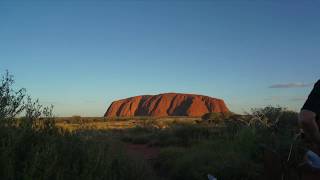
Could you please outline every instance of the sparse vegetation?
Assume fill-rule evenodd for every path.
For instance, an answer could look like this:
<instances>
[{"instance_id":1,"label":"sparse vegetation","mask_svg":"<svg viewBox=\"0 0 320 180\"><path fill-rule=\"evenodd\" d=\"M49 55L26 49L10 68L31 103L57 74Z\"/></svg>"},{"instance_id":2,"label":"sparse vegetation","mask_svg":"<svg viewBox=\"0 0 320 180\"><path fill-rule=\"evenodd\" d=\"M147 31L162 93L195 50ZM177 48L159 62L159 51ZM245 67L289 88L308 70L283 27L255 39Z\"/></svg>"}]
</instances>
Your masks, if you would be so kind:
<instances>
[{"instance_id":1,"label":"sparse vegetation","mask_svg":"<svg viewBox=\"0 0 320 180\"><path fill-rule=\"evenodd\" d=\"M232 114L230 113L218 113L215 112L211 113L207 113L205 114L201 117L203 121L207 122L208 123L218 124L224 121L225 120L229 119Z\"/></svg>"},{"instance_id":2,"label":"sparse vegetation","mask_svg":"<svg viewBox=\"0 0 320 180\"><path fill-rule=\"evenodd\" d=\"M71 133L55 126L54 120L52 114L52 107L44 107L37 102L39 101L33 101L29 98L25 99L26 95L24 89L16 91L12 89L13 79L8 72L3 78L0 87L0 110L1 114L0 118L0 179L115 179L124 179L155 179L151 168L143 160L128 156L125 152L122 144L116 141L107 140L101 141L94 139L83 138L76 133ZM23 113L22 118L15 118L19 113Z\"/></svg>"},{"instance_id":3,"label":"sparse vegetation","mask_svg":"<svg viewBox=\"0 0 320 180\"><path fill-rule=\"evenodd\" d=\"M262 126L258 123L246 124L236 124L239 122L227 121L224 127L219 128L212 126L207 126L193 136L197 131L187 126L183 135L190 143L186 143L185 146L170 146L161 152L158 163L160 169L161 169L169 174L170 179L202 179L209 173L216 175L220 179L261 179L266 170L264 167L264 148L270 149L279 155L281 163L291 166L291 169L281 169L282 173L288 176L292 176L297 179L298 175L296 169L298 162L303 157L295 146L295 154L287 161L290 150L290 145L294 142L293 133L298 131L297 125L294 129L287 129L283 128L276 130L272 127ZM292 125L296 122L288 122Z\"/></svg>"},{"instance_id":4,"label":"sparse vegetation","mask_svg":"<svg viewBox=\"0 0 320 180\"><path fill-rule=\"evenodd\" d=\"M264 149L270 149L278 154L282 174L289 179L298 178L296 168L300 158L300 149L295 145L289 159L291 144L300 144L292 138L298 132L297 119L297 113L278 107L269 107L254 109L246 115L226 114L206 114L201 118L205 121L213 121L213 123L196 123L200 118L180 118L176 117L163 119L133 118L126 120L122 118L117 119L91 118L76 116L69 118L53 118L52 107L44 107L27 96L25 89L13 90L12 86L14 82L12 77L8 73L3 76L0 87L0 179L7 179L124 179L185 179L196 180L205 179L208 173L213 174L222 180L245 179L260 179L265 175ZM160 152L152 162L126 152L126 144L142 144L158 148Z\"/></svg>"}]
</instances>

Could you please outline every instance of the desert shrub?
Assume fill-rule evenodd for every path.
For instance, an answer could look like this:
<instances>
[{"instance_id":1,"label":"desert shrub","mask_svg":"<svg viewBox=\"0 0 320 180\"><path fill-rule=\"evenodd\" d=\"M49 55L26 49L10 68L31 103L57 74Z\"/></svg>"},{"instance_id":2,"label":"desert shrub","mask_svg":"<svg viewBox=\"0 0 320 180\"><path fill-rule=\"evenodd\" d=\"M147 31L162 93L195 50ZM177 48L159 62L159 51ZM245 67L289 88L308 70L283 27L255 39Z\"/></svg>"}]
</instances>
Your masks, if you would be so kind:
<instances>
[{"instance_id":1,"label":"desert shrub","mask_svg":"<svg viewBox=\"0 0 320 180\"><path fill-rule=\"evenodd\" d=\"M134 134L140 134L151 133L155 130L152 128L146 128L142 126L136 126L134 127L129 129L128 128L126 132L133 135Z\"/></svg>"},{"instance_id":2,"label":"desert shrub","mask_svg":"<svg viewBox=\"0 0 320 180\"><path fill-rule=\"evenodd\" d=\"M142 123L141 122L141 127L146 129L157 128L157 122L156 120L152 118L147 118L145 117L141 119Z\"/></svg>"},{"instance_id":3,"label":"desert shrub","mask_svg":"<svg viewBox=\"0 0 320 180\"><path fill-rule=\"evenodd\" d=\"M296 167L301 160L302 154L300 140L295 140L294 135L299 129L297 125L297 112L288 111L284 108L268 106L269 107L258 109L254 109L252 114L246 115L234 115L223 121L222 126L207 126L196 124L189 127L177 128L173 136L181 138L188 139L188 146L175 146L171 144L171 147L165 148L160 154L157 164L161 172L167 172L168 179L205 179L208 173L215 175L220 179L261 179L264 173L264 167L263 153L267 148L276 153L281 162L280 167L287 167L281 170L290 179L298 177L296 173Z\"/></svg>"},{"instance_id":4,"label":"desert shrub","mask_svg":"<svg viewBox=\"0 0 320 180\"><path fill-rule=\"evenodd\" d=\"M78 115L74 115L71 117L73 122L80 122L82 119L82 117Z\"/></svg>"},{"instance_id":5,"label":"desert shrub","mask_svg":"<svg viewBox=\"0 0 320 180\"><path fill-rule=\"evenodd\" d=\"M197 124L183 123L172 124L172 125L165 129L151 128L147 128L139 126L132 128L126 130L121 133L121 140L125 142L135 143L140 144L149 144L157 146L185 146L183 147L189 146L199 141L212 138L219 137L224 134L225 128L221 128L214 126L206 124L200 124L202 125Z\"/></svg>"},{"instance_id":6,"label":"desert shrub","mask_svg":"<svg viewBox=\"0 0 320 180\"><path fill-rule=\"evenodd\" d=\"M159 146L167 146L171 145L178 146L188 146L193 142L199 140L209 138L211 129L203 126L196 126L192 124L184 124L180 123L170 126L169 128L163 129L153 128L155 127L148 128L140 126L128 129L121 133L121 141L128 142L138 144L149 144Z\"/></svg>"},{"instance_id":7,"label":"desert shrub","mask_svg":"<svg viewBox=\"0 0 320 180\"><path fill-rule=\"evenodd\" d=\"M2 144L0 154L0 163L1 167L0 174L1 179L89 179L145 179L152 178L152 172L146 163L138 159L133 159L125 154L122 147L115 142L104 141L84 140L72 134L56 135L35 131L23 131L19 128L11 131L8 137L1 136L1 140Z\"/></svg>"},{"instance_id":8,"label":"desert shrub","mask_svg":"<svg viewBox=\"0 0 320 180\"><path fill-rule=\"evenodd\" d=\"M288 161L289 152L292 144L298 147L300 142L294 140L293 136L298 129L297 122L297 113L278 107L265 107L267 108L257 109L250 114L246 115L238 115L234 114L219 122L219 127L211 123L205 123L195 124L178 122L170 124L168 128L162 129L143 127L132 129L132 133L129 136L130 142L149 144L155 146L162 146L162 150L159 157L156 162L156 168L159 169L159 173L163 175L168 179L205 179L208 173L215 175L220 179L261 179L264 173L264 161L263 157L265 149L269 149L277 154L281 162L280 166L285 165L287 168L282 170L296 176L295 168L301 159L300 153L293 153Z\"/></svg>"},{"instance_id":9,"label":"desert shrub","mask_svg":"<svg viewBox=\"0 0 320 180\"><path fill-rule=\"evenodd\" d=\"M290 150L290 146L293 144L301 144L301 139L295 139L295 137L300 131L298 124L298 113L296 112L290 111L285 108L277 106L278 107L269 106L262 108L258 108L252 109L251 119L248 125L249 127L254 128L258 130L257 136L258 136L260 140L260 144L262 144L266 147L275 151L284 158L287 156Z\"/></svg>"},{"instance_id":10,"label":"desert shrub","mask_svg":"<svg viewBox=\"0 0 320 180\"><path fill-rule=\"evenodd\" d=\"M285 126L298 127L297 125L298 117L298 113L296 112L290 111L285 108L278 106L277 107L271 106L266 106L268 107L260 108L255 108L251 109L251 114L253 117L251 120L251 124L253 124L267 127L276 129L280 127L282 127L278 125L281 124L283 128L284 124Z\"/></svg>"},{"instance_id":11,"label":"desert shrub","mask_svg":"<svg viewBox=\"0 0 320 180\"><path fill-rule=\"evenodd\" d=\"M56 128L52 114L52 107L45 107L40 105L38 101L34 101L25 95L25 90L20 90L16 91L12 89L13 79L8 73L3 77L0 86L0 179L109 179L114 180L139 179L155 179L151 169L143 160L127 156L122 147L118 142L90 138L82 136L77 133L72 133ZM19 113L23 113L21 118L15 118Z\"/></svg>"},{"instance_id":12,"label":"desert shrub","mask_svg":"<svg viewBox=\"0 0 320 180\"><path fill-rule=\"evenodd\" d=\"M128 142L136 144L144 144L148 143L150 139L150 135L152 134L153 129L146 128L141 126L136 126L134 127L121 132L121 140L125 142Z\"/></svg>"},{"instance_id":13,"label":"desert shrub","mask_svg":"<svg viewBox=\"0 0 320 180\"><path fill-rule=\"evenodd\" d=\"M202 118L204 120L212 120L210 119L214 120L213 119L221 120L223 115L220 113L207 113L203 115Z\"/></svg>"},{"instance_id":14,"label":"desert shrub","mask_svg":"<svg viewBox=\"0 0 320 180\"><path fill-rule=\"evenodd\" d=\"M290 111L285 108L281 107L278 107L268 106L264 108L258 108L252 109L252 118L251 118L249 123L248 124L249 126L264 129L270 134L272 134L275 136L284 136L288 138L292 138L295 134L299 133L300 131L298 124L298 113L296 112Z\"/></svg>"},{"instance_id":15,"label":"desert shrub","mask_svg":"<svg viewBox=\"0 0 320 180\"><path fill-rule=\"evenodd\" d=\"M249 128L241 130L234 139L228 137L204 140L199 142L190 148L183 148L171 147L163 150L160 154L158 161L158 166L162 171L167 172L170 179L205 179L208 173L213 174L219 178L217 179L258 179L258 178L262 171L262 167L256 160L258 153L256 142L255 131Z\"/></svg>"},{"instance_id":16,"label":"desert shrub","mask_svg":"<svg viewBox=\"0 0 320 180\"><path fill-rule=\"evenodd\" d=\"M150 134L143 134L135 136L134 137L134 138L131 137L129 142L133 143L134 144L145 144L149 143L152 137L152 135Z\"/></svg>"},{"instance_id":17,"label":"desert shrub","mask_svg":"<svg viewBox=\"0 0 320 180\"><path fill-rule=\"evenodd\" d=\"M180 143L183 145L188 145L193 141L191 140L200 139L205 139L209 137L210 133L209 134L209 129L203 126L196 126L192 124L186 124L184 125L178 125L171 127L172 135L180 139Z\"/></svg>"},{"instance_id":18,"label":"desert shrub","mask_svg":"<svg viewBox=\"0 0 320 180\"><path fill-rule=\"evenodd\" d=\"M183 143L184 141L184 140L178 137L172 135L172 133L167 132L169 131L164 131L162 130L158 132L153 134L151 137L152 138L149 142L150 145L155 146L163 147L174 146L180 146L187 143Z\"/></svg>"},{"instance_id":19,"label":"desert shrub","mask_svg":"<svg viewBox=\"0 0 320 180\"><path fill-rule=\"evenodd\" d=\"M299 129L298 120L298 113L293 111L292 111L287 110L283 111L281 116L280 117L278 122L277 125L278 130L283 130L284 133L285 131L286 130L290 131L288 130L296 131L298 127Z\"/></svg>"},{"instance_id":20,"label":"desert shrub","mask_svg":"<svg viewBox=\"0 0 320 180\"><path fill-rule=\"evenodd\" d=\"M24 110L24 106L23 101L26 95L26 90L23 88L16 90L12 88L14 81L13 76L8 73L8 71L1 77L0 92L0 125L4 126L13 125L11 124L16 120L15 117Z\"/></svg>"},{"instance_id":21,"label":"desert shrub","mask_svg":"<svg viewBox=\"0 0 320 180\"><path fill-rule=\"evenodd\" d=\"M203 121L211 123L216 124L222 123L223 121L228 119L232 114L230 113L221 113L211 112L213 113L208 113L204 114L201 118Z\"/></svg>"}]
</instances>

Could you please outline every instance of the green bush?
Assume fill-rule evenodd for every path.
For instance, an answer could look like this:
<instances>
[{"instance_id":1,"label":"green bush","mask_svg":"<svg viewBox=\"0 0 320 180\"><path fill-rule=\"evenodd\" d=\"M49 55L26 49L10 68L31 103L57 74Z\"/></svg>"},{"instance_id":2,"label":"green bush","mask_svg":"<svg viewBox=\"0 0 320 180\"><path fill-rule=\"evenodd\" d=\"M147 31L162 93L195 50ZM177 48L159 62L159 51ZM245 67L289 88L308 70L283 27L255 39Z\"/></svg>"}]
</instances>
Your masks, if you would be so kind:
<instances>
[{"instance_id":1,"label":"green bush","mask_svg":"<svg viewBox=\"0 0 320 180\"><path fill-rule=\"evenodd\" d=\"M14 124L16 119L15 118L17 115L23 111L25 107L23 103L24 99L26 95L26 90L24 89L14 90L12 87L14 83L14 81L13 76L8 73L8 71L2 76L1 80L0 89L0 126L9 126Z\"/></svg>"},{"instance_id":2,"label":"green bush","mask_svg":"<svg viewBox=\"0 0 320 180\"><path fill-rule=\"evenodd\" d=\"M297 125L297 113L282 108L269 106L261 109L256 109L252 114L243 116L238 115L234 115L223 121L222 126L204 126L198 124L176 129L174 135L181 138L185 137L183 142L188 141L188 146L173 146L163 149L160 154L157 164L161 172L167 172L168 179L188 179L192 180L205 179L207 174L213 174L219 179L231 180L240 179L262 179L265 171L264 166L264 153L265 149L269 149L277 154L281 162L280 167L285 166L286 168L280 171L292 180L298 178L295 168L301 160L302 152L296 149L299 145L300 141L295 141L293 136L300 129ZM288 160L291 144L295 144L291 158ZM256 118L259 113L260 119Z\"/></svg>"},{"instance_id":3,"label":"green bush","mask_svg":"<svg viewBox=\"0 0 320 180\"><path fill-rule=\"evenodd\" d=\"M233 114L229 113L221 113L211 112L213 113L208 113L204 114L201 118L203 121L215 124L218 124L229 118L231 118L229 117Z\"/></svg>"},{"instance_id":4,"label":"green bush","mask_svg":"<svg viewBox=\"0 0 320 180\"><path fill-rule=\"evenodd\" d=\"M0 175L0 179L125 179L148 179L153 177L152 171L148 165L141 160L132 158L126 155L121 145L114 142L105 141L83 140L73 134L55 135L42 132L32 131L27 131L19 129L6 129L7 133L1 129L0 164L1 168Z\"/></svg>"},{"instance_id":5,"label":"green bush","mask_svg":"<svg viewBox=\"0 0 320 180\"><path fill-rule=\"evenodd\" d=\"M54 121L52 114L52 107L44 107L37 101L32 101L30 97L26 98L27 97L23 89L16 91L12 89L13 79L8 73L1 80L0 89L0 179L57 179L61 180L66 179L108 179L112 180L143 179L155 179L151 167L142 160L133 157L129 157L122 146L118 142L95 139L87 137L81 136L81 133L69 133L56 127ZM23 113L23 117L15 118L19 113Z\"/></svg>"},{"instance_id":6,"label":"green bush","mask_svg":"<svg viewBox=\"0 0 320 180\"><path fill-rule=\"evenodd\" d=\"M282 133L287 133L285 132L293 133L297 132L299 127L298 124L298 113L296 112L290 111L285 108L281 107L266 106L268 107L260 108L255 108L251 110L252 112L252 117L251 122L249 124L252 126L269 128L270 130L275 131Z\"/></svg>"},{"instance_id":7,"label":"green bush","mask_svg":"<svg viewBox=\"0 0 320 180\"><path fill-rule=\"evenodd\" d=\"M165 149L161 152L158 161L159 168L168 173L168 177L171 179L185 179L196 180L205 179L208 174L213 174L219 178L217 179L259 179L259 176L262 172L262 165L256 161L258 154L258 147L256 144L255 132L251 129L244 129L234 138L221 138L205 140L199 142L190 148L181 148L173 147Z\"/></svg>"}]
</instances>

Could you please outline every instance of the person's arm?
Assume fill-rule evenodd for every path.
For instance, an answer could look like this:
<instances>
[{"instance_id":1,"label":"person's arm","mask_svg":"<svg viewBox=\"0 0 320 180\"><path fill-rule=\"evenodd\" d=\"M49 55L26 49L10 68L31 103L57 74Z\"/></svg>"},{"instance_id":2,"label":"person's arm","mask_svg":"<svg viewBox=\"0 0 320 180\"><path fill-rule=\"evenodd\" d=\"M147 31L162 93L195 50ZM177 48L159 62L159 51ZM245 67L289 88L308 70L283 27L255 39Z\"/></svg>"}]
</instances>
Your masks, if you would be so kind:
<instances>
[{"instance_id":1,"label":"person's arm","mask_svg":"<svg viewBox=\"0 0 320 180\"><path fill-rule=\"evenodd\" d=\"M299 118L299 123L304 132L309 139L315 143L320 146L320 136L319 127L316 121L316 117L318 113L319 116L320 108L320 81L318 81L315 85L308 98L301 110Z\"/></svg>"},{"instance_id":2,"label":"person's arm","mask_svg":"<svg viewBox=\"0 0 320 180\"><path fill-rule=\"evenodd\" d=\"M320 134L318 125L316 121L316 114L313 112L309 110L302 109L300 113L299 120L300 125L308 139L320 146Z\"/></svg>"}]
</instances>

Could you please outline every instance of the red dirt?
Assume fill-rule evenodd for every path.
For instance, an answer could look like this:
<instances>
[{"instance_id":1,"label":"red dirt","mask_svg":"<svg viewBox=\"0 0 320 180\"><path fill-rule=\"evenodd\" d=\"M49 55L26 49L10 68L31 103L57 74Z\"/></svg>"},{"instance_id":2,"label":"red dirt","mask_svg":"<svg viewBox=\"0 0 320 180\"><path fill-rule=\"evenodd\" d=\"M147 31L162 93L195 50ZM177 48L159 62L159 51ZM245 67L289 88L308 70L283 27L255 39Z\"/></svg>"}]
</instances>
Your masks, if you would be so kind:
<instances>
[{"instance_id":1,"label":"red dirt","mask_svg":"<svg viewBox=\"0 0 320 180\"><path fill-rule=\"evenodd\" d=\"M188 116L199 117L207 113L212 112L229 112L229 110L225 104L223 100L206 96L191 94L167 93L152 96L150 95L146 95L133 97L116 101L111 104L104 116L107 117L121 117L144 116L155 116L159 117L174 116Z\"/></svg>"},{"instance_id":2,"label":"red dirt","mask_svg":"<svg viewBox=\"0 0 320 180\"><path fill-rule=\"evenodd\" d=\"M149 147L148 145L142 144L128 144L126 145L126 149L128 153L128 154L133 155L137 155L142 157L146 160L151 160L157 158L159 154L159 148L153 147Z\"/></svg>"}]
</instances>

